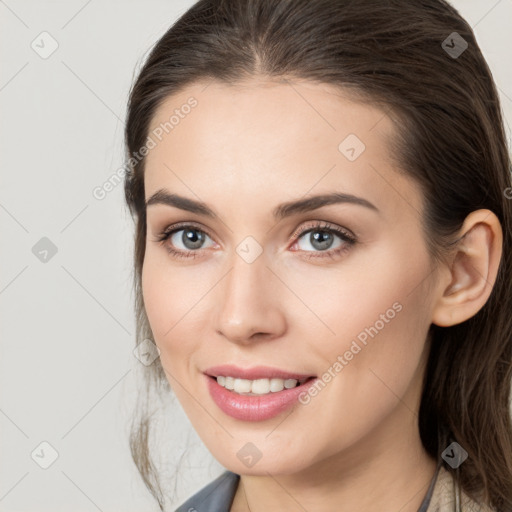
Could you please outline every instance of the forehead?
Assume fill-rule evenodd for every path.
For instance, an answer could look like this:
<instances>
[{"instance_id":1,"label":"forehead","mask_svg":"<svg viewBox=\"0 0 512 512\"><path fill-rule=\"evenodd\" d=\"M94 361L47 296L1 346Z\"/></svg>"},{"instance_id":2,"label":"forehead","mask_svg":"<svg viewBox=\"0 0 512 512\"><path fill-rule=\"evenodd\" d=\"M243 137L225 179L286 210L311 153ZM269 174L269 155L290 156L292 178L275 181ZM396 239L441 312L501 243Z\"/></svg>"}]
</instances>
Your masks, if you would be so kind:
<instances>
[{"instance_id":1,"label":"forehead","mask_svg":"<svg viewBox=\"0 0 512 512\"><path fill-rule=\"evenodd\" d=\"M368 104L351 100L347 91L342 91L326 84L315 84L308 82L283 82L253 80L242 84L228 85L216 82L193 84L180 92L167 98L157 110L150 124L150 132L160 131L161 137L166 138L178 148L183 143L201 145L201 150L220 153L222 149L217 146L221 143L229 147L231 155L237 148L244 153L249 150L248 144L254 142L254 137L258 138L258 148L264 148L270 157L284 152L291 147L305 144L324 149L333 148L338 152L338 144L350 134L355 135L375 152L385 153L384 137L393 135L393 124L381 109ZM172 133L173 137L166 137Z\"/></svg>"},{"instance_id":2,"label":"forehead","mask_svg":"<svg viewBox=\"0 0 512 512\"><path fill-rule=\"evenodd\" d=\"M261 193L271 202L275 195L275 202L334 189L367 197L376 204L394 195L395 205L405 193L409 203L416 201L418 211L421 198L414 184L396 171L390 158L388 141L394 134L394 125L384 111L367 103L356 101L344 91L327 85L308 82L275 82L255 80L234 86L214 82L194 84L165 100L157 110L150 124L148 134L153 140L154 146L147 155L145 181L146 199L157 190L163 187L195 192L197 196L222 200Z\"/></svg>"}]
</instances>

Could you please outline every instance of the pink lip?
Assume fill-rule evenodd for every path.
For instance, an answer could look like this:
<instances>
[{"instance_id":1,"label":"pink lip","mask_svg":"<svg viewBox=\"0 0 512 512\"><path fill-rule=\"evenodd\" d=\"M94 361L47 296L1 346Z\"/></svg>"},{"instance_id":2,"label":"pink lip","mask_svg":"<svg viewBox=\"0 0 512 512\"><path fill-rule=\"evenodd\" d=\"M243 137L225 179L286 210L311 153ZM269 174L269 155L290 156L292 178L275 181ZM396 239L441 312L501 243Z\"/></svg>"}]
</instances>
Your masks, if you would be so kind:
<instances>
[{"instance_id":1,"label":"pink lip","mask_svg":"<svg viewBox=\"0 0 512 512\"><path fill-rule=\"evenodd\" d=\"M241 378L251 380L262 378L272 379L270 378L290 379L303 380L313 376L311 375L294 373L288 372L275 368L263 366L258 366L246 369L241 368L233 365L221 365L209 368L204 373L207 375L215 377L220 376L229 376L237 378Z\"/></svg>"},{"instance_id":2,"label":"pink lip","mask_svg":"<svg viewBox=\"0 0 512 512\"><path fill-rule=\"evenodd\" d=\"M241 395L225 388L217 383L216 379L211 376L212 373L218 375L226 375L239 378L247 378L251 380L258 378L294 378L298 380L306 379L310 376L285 372L274 369L261 367L245 370L230 366L223 366L209 369L205 374L206 384L213 400L224 413L236 419L244 421L263 421L276 416L297 403L299 395L304 392L317 381L317 378L312 378L303 384L294 388L273 392L263 395Z\"/></svg>"}]
</instances>

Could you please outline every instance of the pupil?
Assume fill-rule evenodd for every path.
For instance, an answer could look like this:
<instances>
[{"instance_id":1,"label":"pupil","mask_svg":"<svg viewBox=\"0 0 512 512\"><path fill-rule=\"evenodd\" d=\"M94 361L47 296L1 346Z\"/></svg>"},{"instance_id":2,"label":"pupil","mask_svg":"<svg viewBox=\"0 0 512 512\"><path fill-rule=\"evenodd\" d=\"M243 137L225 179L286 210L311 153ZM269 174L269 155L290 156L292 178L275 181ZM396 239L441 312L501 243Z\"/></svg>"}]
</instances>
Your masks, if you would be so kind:
<instances>
[{"instance_id":1,"label":"pupil","mask_svg":"<svg viewBox=\"0 0 512 512\"><path fill-rule=\"evenodd\" d=\"M192 229L187 229L189 230L184 230L182 240L185 246L190 249L195 249L200 247L203 241L203 234L196 230Z\"/></svg>"},{"instance_id":2,"label":"pupil","mask_svg":"<svg viewBox=\"0 0 512 512\"><path fill-rule=\"evenodd\" d=\"M317 249L328 249L332 242L332 234L326 231L317 231L311 233L310 240L311 244Z\"/></svg>"}]
</instances>

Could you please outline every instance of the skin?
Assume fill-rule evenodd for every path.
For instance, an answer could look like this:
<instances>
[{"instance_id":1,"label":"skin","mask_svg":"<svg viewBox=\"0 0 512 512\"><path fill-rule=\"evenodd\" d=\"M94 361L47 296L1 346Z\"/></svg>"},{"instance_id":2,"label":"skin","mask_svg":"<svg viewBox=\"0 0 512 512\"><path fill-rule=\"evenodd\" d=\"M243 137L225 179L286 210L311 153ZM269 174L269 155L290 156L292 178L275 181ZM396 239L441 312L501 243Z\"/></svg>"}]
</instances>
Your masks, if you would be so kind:
<instances>
[{"instance_id":1,"label":"skin","mask_svg":"<svg viewBox=\"0 0 512 512\"><path fill-rule=\"evenodd\" d=\"M430 324L453 325L473 316L486 302L495 279L501 254L502 234L498 218L486 209L470 214L459 234L466 235L446 264L431 265L421 225L424 198L418 185L393 167L385 141L395 132L392 122L380 109L357 102L331 87L305 82L279 83L257 78L235 87L217 83L191 85L162 103L151 122L152 131L193 95L199 103L146 157L145 199L161 189L207 203L219 217L214 219L158 203L147 208L147 243L142 280L145 307L166 376L194 428L215 458L225 467L242 476L230 512L369 510L412 512L419 508L435 470L435 464L422 447L417 423L423 374L429 347L427 335ZM403 307L307 405L300 404L274 418L259 422L244 422L225 415L210 398L202 372L212 366L229 362L242 367L265 365L321 377L361 332L375 323L396 301ZM336 204L276 221L271 211L282 202L335 191L353 194L374 203L379 213L355 204ZM191 249L183 244L180 231L173 236L174 249L196 253L196 258L176 258L166 250L173 242L157 242L159 233L179 222L192 222L206 233L202 249ZM293 237L298 228L311 226L317 220L355 233L358 241L351 247L334 233L331 247L323 251L311 243L310 234ZM357 159L351 162L337 149L351 132L367 146ZM249 235L255 239L264 252L250 264L237 254L236 247ZM252 442L263 456L249 469L236 454L247 442ZM348 250L331 258L324 254L344 245Z\"/></svg>"}]
</instances>

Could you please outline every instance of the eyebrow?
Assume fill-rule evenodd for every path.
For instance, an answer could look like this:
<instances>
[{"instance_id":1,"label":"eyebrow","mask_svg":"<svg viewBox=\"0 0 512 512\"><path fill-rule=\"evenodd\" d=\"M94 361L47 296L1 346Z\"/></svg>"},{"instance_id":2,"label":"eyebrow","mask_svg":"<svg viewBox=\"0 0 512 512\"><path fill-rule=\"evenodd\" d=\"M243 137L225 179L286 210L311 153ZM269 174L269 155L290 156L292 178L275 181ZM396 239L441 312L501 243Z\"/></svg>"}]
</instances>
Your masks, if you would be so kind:
<instances>
[{"instance_id":1,"label":"eyebrow","mask_svg":"<svg viewBox=\"0 0 512 512\"><path fill-rule=\"evenodd\" d=\"M328 205L344 203L362 206L379 213L379 209L372 203L365 199L350 194L333 192L333 193L323 194L283 203L274 208L273 213L273 218L279 220L297 214L312 211ZM146 202L146 207L153 205L162 204L178 208L193 213L213 218L218 218L213 209L206 204L189 198L170 193L164 189L160 189L151 196Z\"/></svg>"}]
</instances>

